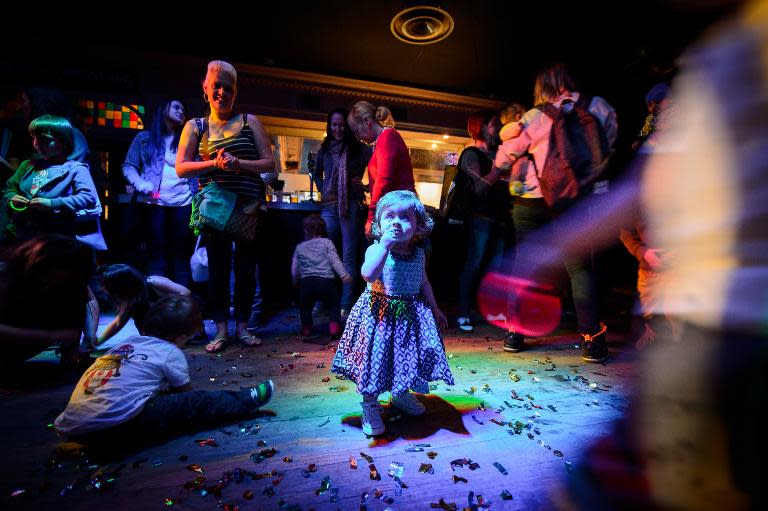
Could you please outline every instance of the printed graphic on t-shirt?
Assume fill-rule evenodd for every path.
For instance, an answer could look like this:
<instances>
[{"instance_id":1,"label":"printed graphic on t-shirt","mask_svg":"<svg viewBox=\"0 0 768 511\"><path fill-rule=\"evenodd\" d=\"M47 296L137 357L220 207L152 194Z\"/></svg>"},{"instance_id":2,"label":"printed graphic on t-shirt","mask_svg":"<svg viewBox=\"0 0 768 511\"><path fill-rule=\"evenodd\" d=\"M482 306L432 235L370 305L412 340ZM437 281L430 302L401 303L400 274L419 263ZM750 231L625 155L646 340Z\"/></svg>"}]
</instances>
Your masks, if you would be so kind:
<instances>
[{"instance_id":1,"label":"printed graphic on t-shirt","mask_svg":"<svg viewBox=\"0 0 768 511\"><path fill-rule=\"evenodd\" d=\"M148 356L144 354L134 354L134 347L129 344L124 344L109 351L106 355L99 357L95 363L89 368L83 383L85 394L92 394L99 387L106 385L111 379L120 377L120 369L123 362L138 357L142 360L147 360Z\"/></svg>"},{"instance_id":2,"label":"printed graphic on t-shirt","mask_svg":"<svg viewBox=\"0 0 768 511\"><path fill-rule=\"evenodd\" d=\"M124 357L120 355L104 355L98 359L89 369L83 384L85 394L91 394L99 387L106 385L112 377L120 377L120 368Z\"/></svg>"},{"instance_id":3,"label":"printed graphic on t-shirt","mask_svg":"<svg viewBox=\"0 0 768 511\"><path fill-rule=\"evenodd\" d=\"M35 196L39 191L48 181L48 169L33 172L33 174L30 192L31 196Z\"/></svg>"}]
</instances>

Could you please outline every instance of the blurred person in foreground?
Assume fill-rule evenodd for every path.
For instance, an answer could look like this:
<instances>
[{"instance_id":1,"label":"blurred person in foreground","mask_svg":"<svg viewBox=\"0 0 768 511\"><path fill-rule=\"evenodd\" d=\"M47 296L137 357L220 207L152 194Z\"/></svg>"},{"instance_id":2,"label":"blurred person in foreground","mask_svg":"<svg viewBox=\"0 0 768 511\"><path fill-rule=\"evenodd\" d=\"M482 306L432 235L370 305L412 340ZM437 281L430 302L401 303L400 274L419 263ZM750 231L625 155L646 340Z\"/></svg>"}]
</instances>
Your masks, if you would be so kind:
<instances>
[{"instance_id":1,"label":"blurred person in foreground","mask_svg":"<svg viewBox=\"0 0 768 511\"><path fill-rule=\"evenodd\" d=\"M593 243L611 243L618 229L645 215L654 244L675 254L669 261L670 284L659 290L665 296L665 313L675 316L683 325L679 341L659 339L643 353L633 405L612 433L589 448L571 481L570 493L558 503L565 509L747 509L759 507L766 497L768 446L762 433L768 415L768 227L768 81L768 0L748 2L735 17L685 54L671 95L677 111L669 126L636 162L627 179L606 197L597 198L590 206L604 214L587 225L589 203L578 206L559 220L568 224L557 240L539 234L528 240L530 245L547 247L546 251L519 250L518 254L539 253L541 259L517 261L510 273L519 280L544 290L547 273L563 256L583 253ZM486 297L508 293L508 311L523 308L522 298L536 295L536 288L526 287L519 294L492 284L500 280L487 277L482 291Z\"/></svg>"}]
</instances>

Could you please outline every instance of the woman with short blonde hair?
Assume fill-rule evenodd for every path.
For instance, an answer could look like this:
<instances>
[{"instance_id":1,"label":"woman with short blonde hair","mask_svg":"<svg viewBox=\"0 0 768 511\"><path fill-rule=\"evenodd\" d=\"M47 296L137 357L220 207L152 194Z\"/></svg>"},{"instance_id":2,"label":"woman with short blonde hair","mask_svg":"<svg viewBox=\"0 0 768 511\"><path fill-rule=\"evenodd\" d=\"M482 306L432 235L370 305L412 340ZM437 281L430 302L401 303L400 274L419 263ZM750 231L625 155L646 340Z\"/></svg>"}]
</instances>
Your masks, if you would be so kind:
<instances>
[{"instance_id":1,"label":"woman with short blonde hair","mask_svg":"<svg viewBox=\"0 0 768 511\"><path fill-rule=\"evenodd\" d=\"M179 177L199 177L202 185L214 182L221 188L235 193L249 211L256 211L265 194L265 177L274 173L275 163L268 136L256 115L240 113L236 107L237 87L237 72L231 64L223 61L213 61L208 64L203 87L203 97L210 107L210 113L206 118L189 120L183 129L177 154L176 169ZM209 302L211 314L217 326L216 335L205 348L210 354L222 351L229 342L227 325L229 317L230 293L229 277L232 266L232 246L234 241L234 271L235 275L234 306L237 339L246 346L261 345L261 340L249 334L247 328L255 291L258 241L236 240L222 233L207 234L207 249L209 261Z\"/></svg>"}]
</instances>

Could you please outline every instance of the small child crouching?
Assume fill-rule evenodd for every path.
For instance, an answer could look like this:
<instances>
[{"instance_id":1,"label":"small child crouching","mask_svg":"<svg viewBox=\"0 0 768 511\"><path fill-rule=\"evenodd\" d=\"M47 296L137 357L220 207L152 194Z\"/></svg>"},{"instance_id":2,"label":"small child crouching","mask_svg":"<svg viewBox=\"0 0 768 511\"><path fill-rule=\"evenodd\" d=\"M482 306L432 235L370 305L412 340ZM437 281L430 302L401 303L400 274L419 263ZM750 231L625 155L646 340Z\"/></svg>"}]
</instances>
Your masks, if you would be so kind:
<instances>
[{"instance_id":1,"label":"small child crouching","mask_svg":"<svg viewBox=\"0 0 768 511\"><path fill-rule=\"evenodd\" d=\"M329 329L331 337L336 339L341 335L340 300L336 278L337 274L344 283L352 282L352 278L345 269L331 240L327 238L325 222L319 215L309 215L303 221L305 241L296 246L292 262L292 276L294 284L299 286L299 301L302 337L310 337L312 330L312 309L315 301L321 300L329 311Z\"/></svg>"}]
</instances>

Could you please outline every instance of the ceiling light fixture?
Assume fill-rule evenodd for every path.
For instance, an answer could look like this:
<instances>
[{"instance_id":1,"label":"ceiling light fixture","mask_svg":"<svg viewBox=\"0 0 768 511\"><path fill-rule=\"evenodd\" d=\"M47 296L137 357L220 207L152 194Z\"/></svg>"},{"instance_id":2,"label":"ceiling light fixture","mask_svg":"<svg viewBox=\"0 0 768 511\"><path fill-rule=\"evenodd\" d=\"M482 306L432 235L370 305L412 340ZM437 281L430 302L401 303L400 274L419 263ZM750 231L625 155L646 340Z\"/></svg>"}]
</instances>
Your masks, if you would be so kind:
<instances>
[{"instance_id":1,"label":"ceiling light fixture","mask_svg":"<svg viewBox=\"0 0 768 511\"><path fill-rule=\"evenodd\" d=\"M393 34L399 40L409 44L419 45L432 44L444 40L452 33L454 26L453 18L445 11L437 7L424 5L407 8L401 11L394 16L391 22L390 27Z\"/></svg>"}]
</instances>

